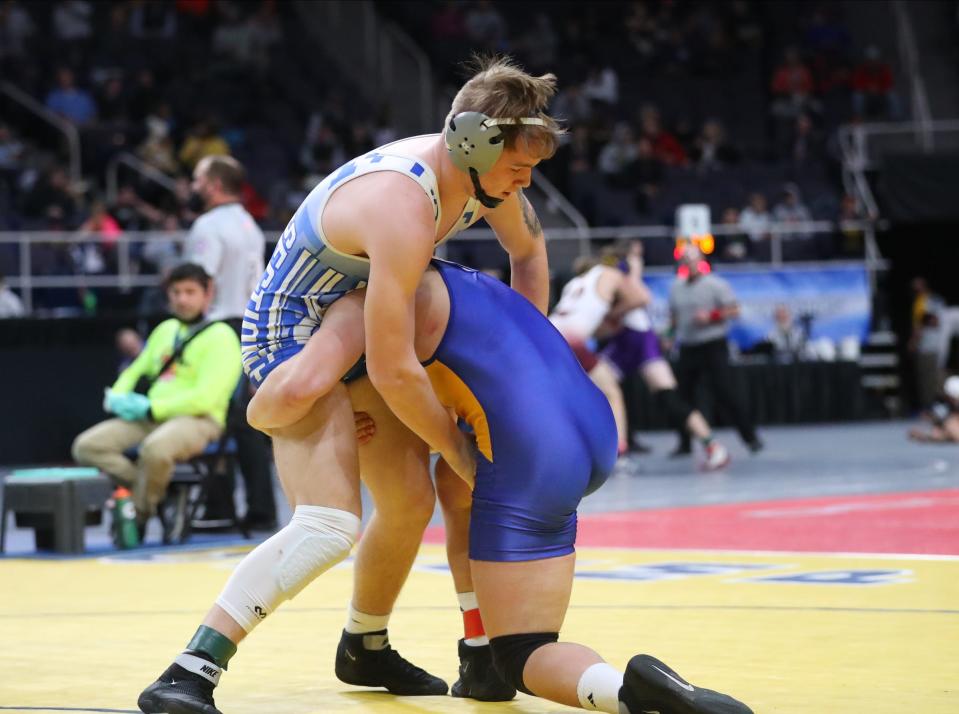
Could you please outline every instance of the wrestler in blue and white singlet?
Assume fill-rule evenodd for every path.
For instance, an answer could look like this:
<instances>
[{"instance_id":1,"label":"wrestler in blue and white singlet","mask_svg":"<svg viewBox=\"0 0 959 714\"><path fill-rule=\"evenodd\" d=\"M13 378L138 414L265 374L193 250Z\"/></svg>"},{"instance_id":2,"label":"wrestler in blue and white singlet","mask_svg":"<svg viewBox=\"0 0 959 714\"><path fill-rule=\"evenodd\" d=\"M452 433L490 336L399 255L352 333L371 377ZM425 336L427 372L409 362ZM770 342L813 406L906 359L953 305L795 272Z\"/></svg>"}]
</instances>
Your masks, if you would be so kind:
<instances>
[{"instance_id":1,"label":"wrestler in blue and white singlet","mask_svg":"<svg viewBox=\"0 0 959 714\"><path fill-rule=\"evenodd\" d=\"M348 162L333 172L314 188L295 213L282 235L260 281L251 296L244 315L241 338L244 369L255 384L260 384L272 369L299 352L319 325L328 306L348 292L364 286L369 276L370 264L368 258L345 254L334 249L323 234L321 218L327 202L336 190L350 181L373 172L382 171L398 172L417 182L433 203L436 231L441 222L441 210L436 176L427 164L418 158L393 151L390 144L369 152ZM460 217L447 234L436 241L438 245L478 220L481 205L475 198L469 198Z\"/></svg>"}]
</instances>

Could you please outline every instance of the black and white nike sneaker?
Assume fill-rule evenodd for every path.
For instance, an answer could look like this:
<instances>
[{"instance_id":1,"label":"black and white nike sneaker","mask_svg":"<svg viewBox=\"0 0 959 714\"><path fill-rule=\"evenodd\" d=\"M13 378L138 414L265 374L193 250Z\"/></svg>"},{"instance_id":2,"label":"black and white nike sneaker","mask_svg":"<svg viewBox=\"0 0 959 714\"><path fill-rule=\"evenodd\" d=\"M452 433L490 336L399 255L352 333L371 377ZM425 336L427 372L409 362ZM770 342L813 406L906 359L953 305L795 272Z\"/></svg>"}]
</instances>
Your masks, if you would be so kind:
<instances>
[{"instance_id":1,"label":"black and white nike sneaker","mask_svg":"<svg viewBox=\"0 0 959 714\"><path fill-rule=\"evenodd\" d=\"M143 714L223 714L216 707L213 696L213 691L223 670L214 663L186 652L179 655L171 666L152 684L140 694L137 704Z\"/></svg>"},{"instance_id":2,"label":"black and white nike sneaker","mask_svg":"<svg viewBox=\"0 0 959 714\"><path fill-rule=\"evenodd\" d=\"M749 707L727 695L711 690L693 686L663 662L649 655L636 655L629 662L619 694L620 706L629 714L754 714Z\"/></svg>"}]
</instances>

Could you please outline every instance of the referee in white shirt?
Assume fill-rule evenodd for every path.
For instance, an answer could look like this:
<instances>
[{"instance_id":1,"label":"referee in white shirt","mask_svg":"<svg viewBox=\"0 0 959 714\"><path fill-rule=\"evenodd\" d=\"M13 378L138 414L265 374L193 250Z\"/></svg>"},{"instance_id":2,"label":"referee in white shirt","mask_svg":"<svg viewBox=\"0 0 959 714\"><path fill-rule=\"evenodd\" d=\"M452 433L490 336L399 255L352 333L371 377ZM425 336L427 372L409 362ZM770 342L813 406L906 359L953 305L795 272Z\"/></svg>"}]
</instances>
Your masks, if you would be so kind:
<instances>
[{"instance_id":1,"label":"referee in white shirt","mask_svg":"<svg viewBox=\"0 0 959 714\"><path fill-rule=\"evenodd\" d=\"M204 211L194 222L186 242L185 259L203 266L215 283L215 295L208 314L209 319L227 321L239 334L243 314L254 288L264 270L265 239L259 227L243 206L240 199L246 173L240 163L228 156L216 155L202 158L194 169L191 202ZM276 510L271 473L271 453L268 437L246 425L245 407L249 397L249 383L243 383L242 413L235 416L243 424L236 429L237 454L246 489L247 510L244 519L246 526L254 530L273 530L276 526ZM226 479L229 488L209 496L204 520L211 525L220 517L229 517L232 513L232 479Z\"/></svg>"}]
</instances>

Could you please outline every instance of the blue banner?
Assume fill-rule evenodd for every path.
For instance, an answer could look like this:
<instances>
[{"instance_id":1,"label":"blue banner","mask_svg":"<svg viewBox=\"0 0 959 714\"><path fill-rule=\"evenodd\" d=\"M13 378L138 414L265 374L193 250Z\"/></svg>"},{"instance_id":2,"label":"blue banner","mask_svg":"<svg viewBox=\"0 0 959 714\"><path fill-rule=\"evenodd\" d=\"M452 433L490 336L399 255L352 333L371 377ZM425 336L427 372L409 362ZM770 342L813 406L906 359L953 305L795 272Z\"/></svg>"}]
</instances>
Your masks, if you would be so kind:
<instances>
[{"instance_id":1,"label":"blue banner","mask_svg":"<svg viewBox=\"0 0 959 714\"><path fill-rule=\"evenodd\" d=\"M825 337L838 344L845 338L854 337L862 343L868 335L871 309L869 288L865 267L844 267L810 269L798 268L758 271L726 271L716 273L730 284L741 308L741 317L730 325L729 337L742 349L748 349L764 339L774 328L773 312L778 304L787 305L795 321L808 314L810 321L810 337L814 340ZM675 279L674 275L650 274L643 277L654 296L650 311L656 330L664 330L669 324L668 302L669 288Z\"/></svg>"}]
</instances>

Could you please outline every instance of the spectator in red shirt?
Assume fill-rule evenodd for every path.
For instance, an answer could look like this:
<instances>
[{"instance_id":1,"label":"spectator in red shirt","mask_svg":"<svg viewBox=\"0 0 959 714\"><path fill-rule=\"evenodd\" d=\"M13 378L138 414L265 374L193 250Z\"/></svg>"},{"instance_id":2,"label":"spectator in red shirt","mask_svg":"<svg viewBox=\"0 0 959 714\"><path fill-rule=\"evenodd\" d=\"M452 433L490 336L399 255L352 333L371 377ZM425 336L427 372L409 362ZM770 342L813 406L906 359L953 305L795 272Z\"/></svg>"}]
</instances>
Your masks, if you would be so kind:
<instances>
[{"instance_id":1,"label":"spectator in red shirt","mask_svg":"<svg viewBox=\"0 0 959 714\"><path fill-rule=\"evenodd\" d=\"M108 212L105 203L100 199L95 199L91 204L89 216L78 228L78 232L85 235L89 240L74 244L71 248L71 253L78 272L88 274L94 274L103 273L107 267L108 256L114 251L118 238L123 232L117 221Z\"/></svg>"},{"instance_id":2,"label":"spectator in red shirt","mask_svg":"<svg viewBox=\"0 0 959 714\"><path fill-rule=\"evenodd\" d=\"M788 47L784 53L784 63L776 69L772 82L772 92L778 96L785 97L803 96L808 95L812 92L813 86L812 76L807 67L803 64L798 50L794 47Z\"/></svg>"},{"instance_id":3,"label":"spectator in red shirt","mask_svg":"<svg viewBox=\"0 0 959 714\"><path fill-rule=\"evenodd\" d=\"M784 63L775 70L771 84L771 88L774 98L772 109L774 115L782 119L792 120L810 105L814 86L812 74L803 62L797 47L788 47L784 52Z\"/></svg>"},{"instance_id":4,"label":"spectator in red shirt","mask_svg":"<svg viewBox=\"0 0 959 714\"><path fill-rule=\"evenodd\" d=\"M258 221L263 221L267 219L269 215L269 205L265 199L259 194L253 185L246 181L241 188L241 201L244 208Z\"/></svg>"},{"instance_id":5,"label":"spectator in red shirt","mask_svg":"<svg viewBox=\"0 0 959 714\"><path fill-rule=\"evenodd\" d=\"M662 128L659 110L655 106L648 105L641 110L641 136L649 140L652 145L655 157L666 165L677 166L686 166L689 161L685 150L678 140L670 133Z\"/></svg>"},{"instance_id":6,"label":"spectator in red shirt","mask_svg":"<svg viewBox=\"0 0 959 714\"><path fill-rule=\"evenodd\" d=\"M463 40L466 34L465 21L461 5L457 2L447 1L442 8L431 17L431 31L432 39L436 42L459 42Z\"/></svg>"},{"instance_id":7,"label":"spectator in red shirt","mask_svg":"<svg viewBox=\"0 0 959 714\"><path fill-rule=\"evenodd\" d=\"M874 117L896 119L900 116L898 96L893 92L894 80L890 65L882 60L879 49L875 46L869 46L864 53L864 60L854 68L851 84L853 91L852 97L853 109L857 118Z\"/></svg>"},{"instance_id":8,"label":"spectator in red shirt","mask_svg":"<svg viewBox=\"0 0 959 714\"><path fill-rule=\"evenodd\" d=\"M89 217L82 223L78 230L82 232L96 234L102 240L105 245L112 245L116 243L118 237L123 231L117 221L110 215L104 202L97 198L91 204Z\"/></svg>"}]
</instances>

